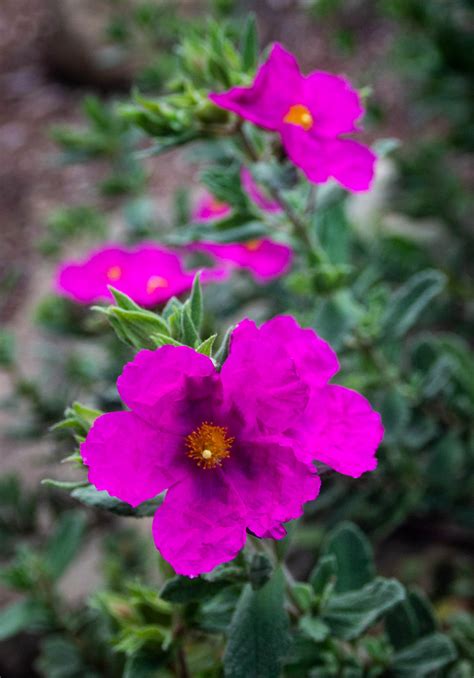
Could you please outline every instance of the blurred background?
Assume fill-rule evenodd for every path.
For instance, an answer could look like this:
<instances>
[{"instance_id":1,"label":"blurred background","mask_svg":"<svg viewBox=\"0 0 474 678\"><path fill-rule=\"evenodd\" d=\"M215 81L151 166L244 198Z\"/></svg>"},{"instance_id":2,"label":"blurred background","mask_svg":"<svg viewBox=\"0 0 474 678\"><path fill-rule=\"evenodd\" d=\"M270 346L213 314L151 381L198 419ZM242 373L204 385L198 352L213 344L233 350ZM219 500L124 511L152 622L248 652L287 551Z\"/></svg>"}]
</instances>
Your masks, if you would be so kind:
<instances>
[{"instance_id":1,"label":"blurred background","mask_svg":"<svg viewBox=\"0 0 474 678\"><path fill-rule=\"evenodd\" d=\"M474 10L470 0L428 2L424 0L172 0L2 0L0 7L0 402L0 561L7 563L19 533L26 543L42 544L52 519L66 508L56 494L38 483L48 473L52 444L46 428L61 417L67 402L88 389L96 377L94 358L84 353L78 340L47 332L63 325L61 311L47 304L57 255L74 251L68 239L80 233L83 250L101 229L109 234L125 231L137 237L156 216L165 224L172 218L176 195L184 185L197 186L196 168L182 151L138 163L133 153L135 134L107 113L112 102L126 98L133 86L150 95L159 94L176 67L176 50L183 31L199 29L209 15L220 21L237 21L250 10L256 13L261 45L278 40L296 54L304 71L319 69L347 74L358 87L370 90L365 126L368 139L385 138L394 150L381 165L376 186L369 195L353 200L349 209L364 237L371 238L376 221L396 243L399 264L386 274L392 282L430 262L440 269L457 271L450 279L457 293L449 314L443 316L443 327L472 339L474 312L472 272L474 229L472 222L473 151L472 96ZM469 506L468 471L472 470L472 437L467 463L455 440L449 449L450 463L438 452L437 479L430 488L429 507L411 503L411 521L401 529L406 513L380 527L377 557L381 571L421 585L438 600L441 613L472 607L473 508ZM60 586L72 604L77 605L102 582L100 542L112 526L97 519L85 548ZM0 673L3 677L34 676L33 662L38 653L38 638L24 635L21 656L11 650L11 640L0 641ZM451 478L450 495L438 521L425 519L436 514L438 492L444 496L446 479ZM398 425L406 415L402 405L391 403L390 414ZM0 591L0 606L17 598L14 591ZM377 526L362 517L363 526L377 536ZM123 535L123 547L127 553L130 536ZM455 418L451 431L464 430ZM420 490L416 480L410 490Z\"/></svg>"}]
</instances>

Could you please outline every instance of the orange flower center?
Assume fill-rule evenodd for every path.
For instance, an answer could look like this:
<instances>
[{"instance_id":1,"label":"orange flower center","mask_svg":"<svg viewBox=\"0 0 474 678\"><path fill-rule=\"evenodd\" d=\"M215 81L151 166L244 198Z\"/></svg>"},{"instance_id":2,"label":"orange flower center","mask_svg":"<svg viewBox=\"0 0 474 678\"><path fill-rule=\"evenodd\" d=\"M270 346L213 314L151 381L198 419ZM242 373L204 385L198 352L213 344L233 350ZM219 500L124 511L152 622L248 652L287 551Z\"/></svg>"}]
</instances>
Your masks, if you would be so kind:
<instances>
[{"instance_id":1,"label":"orange flower center","mask_svg":"<svg viewBox=\"0 0 474 678\"><path fill-rule=\"evenodd\" d=\"M223 211L223 210L227 208L227 204L221 201L214 197L212 197L212 198L209 205L211 212L215 213L219 213Z\"/></svg>"},{"instance_id":2,"label":"orange flower center","mask_svg":"<svg viewBox=\"0 0 474 678\"><path fill-rule=\"evenodd\" d=\"M225 427L217 426L208 422L204 422L190 434L186 438L187 455L196 462L199 467L209 469L221 466L224 459L230 457L230 450L234 441L234 437L227 437L227 430Z\"/></svg>"},{"instance_id":3,"label":"orange flower center","mask_svg":"<svg viewBox=\"0 0 474 678\"><path fill-rule=\"evenodd\" d=\"M245 248L249 250L250 251L254 251L258 250L261 246L262 244L262 240L260 239L252 239L244 243Z\"/></svg>"},{"instance_id":4,"label":"orange flower center","mask_svg":"<svg viewBox=\"0 0 474 678\"><path fill-rule=\"evenodd\" d=\"M120 279L122 275L122 270L120 266L116 265L114 265L109 268L107 272L107 277L109 281L116 281Z\"/></svg>"},{"instance_id":5,"label":"orange flower center","mask_svg":"<svg viewBox=\"0 0 474 678\"><path fill-rule=\"evenodd\" d=\"M157 275L151 275L147 282L146 289L147 294L151 294L159 288L164 288L168 286L168 281L164 277Z\"/></svg>"},{"instance_id":6,"label":"orange flower center","mask_svg":"<svg viewBox=\"0 0 474 678\"><path fill-rule=\"evenodd\" d=\"M313 117L310 111L306 106L299 104L290 107L288 111L283 119L283 123L284 122L298 126L302 128L306 131L309 131L313 125L314 122Z\"/></svg>"}]
</instances>

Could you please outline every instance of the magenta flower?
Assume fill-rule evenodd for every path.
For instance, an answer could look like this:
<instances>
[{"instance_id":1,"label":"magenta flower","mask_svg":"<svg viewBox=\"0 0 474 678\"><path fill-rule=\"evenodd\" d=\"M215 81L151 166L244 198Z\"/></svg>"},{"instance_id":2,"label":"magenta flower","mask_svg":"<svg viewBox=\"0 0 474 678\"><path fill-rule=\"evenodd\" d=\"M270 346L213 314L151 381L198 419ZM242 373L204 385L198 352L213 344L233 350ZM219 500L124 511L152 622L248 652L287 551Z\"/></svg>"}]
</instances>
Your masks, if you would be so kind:
<instances>
[{"instance_id":1,"label":"magenta flower","mask_svg":"<svg viewBox=\"0 0 474 678\"><path fill-rule=\"evenodd\" d=\"M246 167L242 167L240 176L242 185L247 194L256 205L263 211L270 213L278 213L282 211L281 205L277 202L270 199L255 182L251 173Z\"/></svg>"},{"instance_id":2,"label":"magenta flower","mask_svg":"<svg viewBox=\"0 0 474 678\"><path fill-rule=\"evenodd\" d=\"M190 249L205 252L217 260L230 263L231 267L235 266L249 270L258 282L265 282L282 275L290 268L293 254L292 249L285 245L274 242L269 239L254 239L242 243L224 244L205 241L191 244Z\"/></svg>"},{"instance_id":3,"label":"magenta flower","mask_svg":"<svg viewBox=\"0 0 474 678\"><path fill-rule=\"evenodd\" d=\"M109 245L90 254L85 260L77 262L64 262L56 273L56 289L58 293L65 295L82 304L88 304L99 301L113 299L108 287L110 285L130 296L137 303L148 308L168 301L172 296L181 294L191 289L195 271L185 271L180 256L161 246L149 244L140 246L135 249L128 249L122 246ZM209 269L201 274L201 282L207 282L227 278L227 272L223 269Z\"/></svg>"},{"instance_id":4,"label":"magenta flower","mask_svg":"<svg viewBox=\"0 0 474 678\"><path fill-rule=\"evenodd\" d=\"M279 44L274 44L268 59L259 69L251 87L234 87L227 92L210 94L210 98L216 105L229 110L263 128L280 133L284 148L291 160L302 169L310 181L322 184L332 177L351 191L363 191L369 189L374 173L375 155L366 147L342 136L360 131L356 123L364 112L359 96L346 79L323 71L316 71L306 76L302 75L294 57Z\"/></svg>"},{"instance_id":5,"label":"magenta flower","mask_svg":"<svg viewBox=\"0 0 474 678\"><path fill-rule=\"evenodd\" d=\"M207 192L202 195L192 215L193 222L205 222L217 219L222 219L230 215L232 209L230 205L217 199L211 194L211 193Z\"/></svg>"},{"instance_id":6,"label":"magenta flower","mask_svg":"<svg viewBox=\"0 0 474 678\"><path fill-rule=\"evenodd\" d=\"M278 317L259 328L246 319L233 332L229 355L219 373L210 359L187 347L165 346L154 351L142 350L124 369L116 384L121 397L130 410L101 415L95 422L80 450L89 471L89 480L98 488L134 506L167 490L165 500L154 515L153 534L156 547L178 573L193 576L213 569L216 565L233 559L245 543L247 530L260 537L282 538L286 532L282 524L301 515L304 503L318 496L320 482L311 460L319 460L353 477L376 467L375 452L383 433L380 418L360 394L327 383L339 366L333 350L311 330L302 330L291 317Z\"/></svg>"}]
</instances>

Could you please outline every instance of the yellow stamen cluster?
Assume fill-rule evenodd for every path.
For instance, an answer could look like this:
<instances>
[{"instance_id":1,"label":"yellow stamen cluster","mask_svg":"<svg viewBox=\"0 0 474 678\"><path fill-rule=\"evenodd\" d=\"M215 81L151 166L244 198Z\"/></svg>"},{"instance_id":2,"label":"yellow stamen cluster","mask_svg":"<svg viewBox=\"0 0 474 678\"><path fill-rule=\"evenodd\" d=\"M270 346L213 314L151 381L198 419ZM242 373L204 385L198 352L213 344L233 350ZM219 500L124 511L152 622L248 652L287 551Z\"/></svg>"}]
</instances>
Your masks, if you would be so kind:
<instances>
[{"instance_id":1,"label":"yellow stamen cluster","mask_svg":"<svg viewBox=\"0 0 474 678\"><path fill-rule=\"evenodd\" d=\"M168 286L168 281L164 277L157 275L151 275L147 282L146 290L147 294L151 294L159 288L164 288Z\"/></svg>"},{"instance_id":2,"label":"yellow stamen cluster","mask_svg":"<svg viewBox=\"0 0 474 678\"><path fill-rule=\"evenodd\" d=\"M109 268L107 272L107 277L109 281L116 281L120 279L122 275L122 270L120 266L114 265Z\"/></svg>"},{"instance_id":3,"label":"yellow stamen cluster","mask_svg":"<svg viewBox=\"0 0 474 678\"><path fill-rule=\"evenodd\" d=\"M227 207L226 203L220 201L214 197L212 197L210 202L209 205L211 212L216 213L220 213L223 209Z\"/></svg>"},{"instance_id":4,"label":"yellow stamen cluster","mask_svg":"<svg viewBox=\"0 0 474 678\"><path fill-rule=\"evenodd\" d=\"M262 244L262 240L260 239L252 239L244 243L245 248L250 251L254 251L258 250L261 246Z\"/></svg>"},{"instance_id":5,"label":"yellow stamen cluster","mask_svg":"<svg viewBox=\"0 0 474 678\"><path fill-rule=\"evenodd\" d=\"M224 459L230 457L230 450L234 441L234 437L227 437L228 430L225 427L217 426L208 422L204 422L190 434L186 438L187 455L196 462L198 466L205 469L209 469L221 466Z\"/></svg>"},{"instance_id":6,"label":"yellow stamen cluster","mask_svg":"<svg viewBox=\"0 0 474 678\"><path fill-rule=\"evenodd\" d=\"M310 111L307 107L303 105L298 104L290 107L290 108L282 121L301 127L306 131L309 131L313 125L314 120L312 115Z\"/></svg>"}]
</instances>

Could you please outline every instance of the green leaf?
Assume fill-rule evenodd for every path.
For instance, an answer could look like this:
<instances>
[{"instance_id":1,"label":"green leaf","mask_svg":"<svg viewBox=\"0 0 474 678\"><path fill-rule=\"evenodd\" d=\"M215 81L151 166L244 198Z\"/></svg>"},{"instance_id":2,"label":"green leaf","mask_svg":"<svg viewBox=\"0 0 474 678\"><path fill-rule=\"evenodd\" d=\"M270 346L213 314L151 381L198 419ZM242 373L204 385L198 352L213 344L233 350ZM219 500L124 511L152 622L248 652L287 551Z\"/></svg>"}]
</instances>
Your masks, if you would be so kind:
<instances>
[{"instance_id":1,"label":"green leaf","mask_svg":"<svg viewBox=\"0 0 474 678\"><path fill-rule=\"evenodd\" d=\"M154 654L148 654L145 652L139 652L127 658L124 669L123 678L161 678L169 674L164 674L158 657Z\"/></svg>"},{"instance_id":2,"label":"green leaf","mask_svg":"<svg viewBox=\"0 0 474 678\"><path fill-rule=\"evenodd\" d=\"M41 643L41 654L39 659L36 664L42 675L52 678L77 678L79 675L82 678L91 678L97 675L86 671L82 661L79 649L73 642L67 640L61 636L57 635L48 637Z\"/></svg>"},{"instance_id":3,"label":"green leaf","mask_svg":"<svg viewBox=\"0 0 474 678\"><path fill-rule=\"evenodd\" d=\"M255 14L251 13L247 17L246 23L242 37L241 45L242 65L242 69L246 72L253 71L257 65L258 61L259 48L258 39L258 32Z\"/></svg>"},{"instance_id":4,"label":"green leaf","mask_svg":"<svg viewBox=\"0 0 474 678\"><path fill-rule=\"evenodd\" d=\"M334 555L337 562L337 578L334 591L341 593L361 588L375 577L375 571L372 548L366 537L356 525L348 522L343 522L334 530L330 533L325 543L324 552L328 555Z\"/></svg>"},{"instance_id":5,"label":"green leaf","mask_svg":"<svg viewBox=\"0 0 474 678\"><path fill-rule=\"evenodd\" d=\"M86 487L76 489L71 492L71 496L86 505L91 507L103 509L122 516L143 517L153 516L163 499L161 495L151 500L144 502L138 506L134 507L111 496L105 491L98 491L94 486L90 485Z\"/></svg>"},{"instance_id":6,"label":"green leaf","mask_svg":"<svg viewBox=\"0 0 474 678\"><path fill-rule=\"evenodd\" d=\"M314 600L314 593L311 585L307 583L303 582L295 582L291 588L292 597L293 597L300 610L302 610L305 612L309 611Z\"/></svg>"},{"instance_id":7,"label":"green leaf","mask_svg":"<svg viewBox=\"0 0 474 678\"><path fill-rule=\"evenodd\" d=\"M381 616L404 598L405 594L403 586L397 581L393 579L377 578L359 590L340 594L330 597L322 612L322 618L328 625L334 635L345 640L350 640L356 638L374 623Z\"/></svg>"},{"instance_id":8,"label":"green leaf","mask_svg":"<svg viewBox=\"0 0 474 678\"><path fill-rule=\"evenodd\" d=\"M133 310L127 310L116 307L109 307L107 314L109 319L114 318L119 321L122 333L126 336L127 342L137 349L146 348L152 349L156 347L150 337L150 336L157 333L168 334L169 330L167 323L156 314L142 310L137 311Z\"/></svg>"},{"instance_id":9,"label":"green leaf","mask_svg":"<svg viewBox=\"0 0 474 678\"><path fill-rule=\"evenodd\" d=\"M321 557L312 572L309 581L314 591L317 595L321 595L324 591L329 583L336 580L337 566L336 556L333 554L329 554Z\"/></svg>"},{"instance_id":10,"label":"green leaf","mask_svg":"<svg viewBox=\"0 0 474 678\"><path fill-rule=\"evenodd\" d=\"M270 579L273 569L272 563L266 554L257 553L252 556L250 563L248 575L251 586L255 590L260 588Z\"/></svg>"},{"instance_id":11,"label":"green leaf","mask_svg":"<svg viewBox=\"0 0 474 678\"><path fill-rule=\"evenodd\" d=\"M160 598L173 603L186 603L208 599L221 590L228 582L224 581L218 582L211 582L201 577L193 579L182 576L177 576L166 582L160 592Z\"/></svg>"},{"instance_id":12,"label":"green leaf","mask_svg":"<svg viewBox=\"0 0 474 678\"><path fill-rule=\"evenodd\" d=\"M61 576L70 564L76 555L81 545L86 523L86 515L81 511L70 511L63 515L52 537L49 541L45 553L45 563L51 575L55 579Z\"/></svg>"},{"instance_id":13,"label":"green leaf","mask_svg":"<svg viewBox=\"0 0 474 678\"><path fill-rule=\"evenodd\" d=\"M191 318L189 306L185 305L183 312L181 315L181 335L180 339L188 346L193 347L200 339L196 328Z\"/></svg>"},{"instance_id":14,"label":"green leaf","mask_svg":"<svg viewBox=\"0 0 474 678\"><path fill-rule=\"evenodd\" d=\"M389 298L388 306L382 321L385 335L391 338L401 338L414 325L433 299L444 289L446 282L446 276L438 270L427 270L415 274Z\"/></svg>"},{"instance_id":15,"label":"green leaf","mask_svg":"<svg viewBox=\"0 0 474 678\"><path fill-rule=\"evenodd\" d=\"M61 481L53 479L47 478L42 480L41 479L41 484L49 487L53 487L59 489L69 490L73 490L77 488L85 487L89 484L87 480L77 481Z\"/></svg>"},{"instance_id":16,"label":"green leaf","mask_svg":"<svg viewBox=\"0 0 474 678\"><path fill-rule=\"evenodd\" d=\"M138 311L142 310L140 306L133 301L129 296L118 290L112 286L109 286L109 289L113 296L116 302L117 307L121 308L125 310L132 310Z\"/></svg>"},{"instance_id":17,"label":"green leaf","mask_svg":"<svg viewBox=\"0 0 474 678\"><path fill-rule=\"evenodd\" d=\"M48 624L48 612L43 606L36 602L29 599L25 599L15 603L0 610L0 642L25 630L34 630L42 628Z\"/></svg>"},{"instance_id":18,"label":"green leaf","mask_svg":"<svg viewBox=\"0 0 474 678\"><path fill-rule=\"evenodd\" d=\"M195 276L189 301L190 317L198 335L201 329L203 317L203 301L202 290L200 282L200 273L195 275Z\"/></svg>"},{"instance_id":19,"label":"green leaf","mask_svg":"<svg viewBox=\"0 0 474 678\"><path fill-rule=\"evenodd\" d=\"M417 678L423 676L433 676L435 672L445 666L452 661L456 659L457 653L454 645L448 637L438 632L422 638L412 645L398 652L392 657L391 670L394 676L412 678Z\"/></svg>"},{"instance_id":20,"label":"green leaf","mask_svg":"<svg viewBox=\"0 0 474 678\"><path fill-rule=\"evenodd\" d=\"M282 571L278 568L273 576L262 588L254 591L249 584L245 586L236 608L228 633L228 643L224 658L224 675L228 678L274 678L280 674L282 658L288 648L288 621L284 606L284 580Z\"/></svg>"},{"instance_id":21,"label":"green leaf","mask_svg":"<svg viewBox=\"0 0 474 678\"><path fill-rule=\"evenodd\" d=\"M322 642L328 637L330 630L328 626L320 619L311 617L306 615L300 618L298 625L303 634L315 642Z\"/></svg>"},{"instance_id":22,"label":"green leaf","mask_svg":"<svg viewBox=\"0 0 474 678\"><path fill-rule=\"evenodd\" d=\"M428 601L421 593L414 591L408 594L406 599L402 601L388 612L385 618L385 628L390 641L396 651L411 645L423 636L431 634L436 631L436 624L434 616Z\"/></svg>"},{"instance_id":23,"label":"green leaf","mask_svg":"<svg viewBox=\"0 0 474 678\"><path fill-rule=\"evenodd\" d=\"M212 352L213 346L217 337L217 334L213 334L197 346L196 349L197 352L210 357L212 356Z\"/></svg>"}]
</instances>

